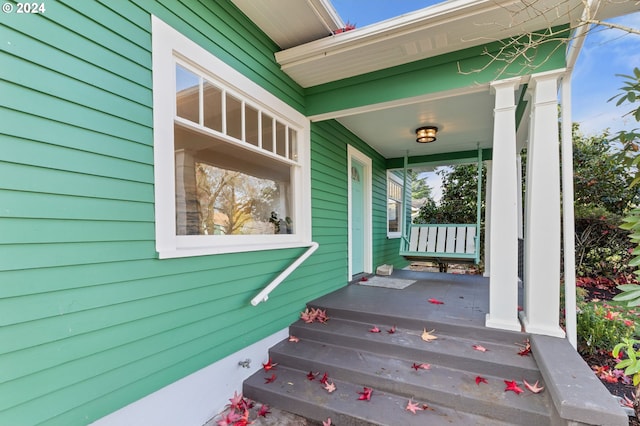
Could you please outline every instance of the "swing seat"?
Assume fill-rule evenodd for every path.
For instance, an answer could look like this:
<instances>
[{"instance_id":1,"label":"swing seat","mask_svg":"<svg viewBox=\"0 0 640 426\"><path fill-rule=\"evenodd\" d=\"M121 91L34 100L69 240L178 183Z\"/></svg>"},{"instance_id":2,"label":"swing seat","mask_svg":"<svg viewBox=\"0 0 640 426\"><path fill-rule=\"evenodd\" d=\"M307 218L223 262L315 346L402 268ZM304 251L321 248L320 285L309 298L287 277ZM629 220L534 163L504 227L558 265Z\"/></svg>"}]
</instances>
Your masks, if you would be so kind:
<instances>
[{"instance_id":1,"label":"swing seat","mask_svg":"<svg viewBox=\"0 0 640 426\"><path fill-rule=\"evenodd\" d=\"M478 226L474 224L411 224L410 229L409 239L403 238L401 242L401 249L399 254L409 260L430 260L440 263L456 262L461 263L479 263L479 255L476 242L478 235Z\"/></svg>"}]
</instances>

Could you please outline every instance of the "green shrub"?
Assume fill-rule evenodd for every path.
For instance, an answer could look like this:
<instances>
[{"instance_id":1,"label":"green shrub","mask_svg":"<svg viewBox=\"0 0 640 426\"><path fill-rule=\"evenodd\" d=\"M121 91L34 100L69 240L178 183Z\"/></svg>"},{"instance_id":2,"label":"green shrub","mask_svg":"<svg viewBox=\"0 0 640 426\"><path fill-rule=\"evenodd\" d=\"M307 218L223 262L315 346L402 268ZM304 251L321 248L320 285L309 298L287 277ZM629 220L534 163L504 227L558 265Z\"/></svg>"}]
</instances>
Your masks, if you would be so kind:
<instances>
[{"instance_id":1,"label":"green shrub","mask_svg":"<svg viewBox=\"0 0 640 426\"><path fill-rule=\"evenodd\" d=\"M591 355L602 352L607 352L624 338L631 338L634 333L634 327L626 324L622 319L616 317L607 319L607 315L611 316L611 312L600 305L594 304L585 304L579 307L577 318L578 351L583 355Z\"/></svg>"},{"instance_id":2,"label":"green shrub","mask_svg":"<svg viewBox=\"0 0 640 426\"><path fill-rule=\"evenodd\" d=\"M576 208L575 234L576 242L576 275L586 277L607 277L613 279L621 274L629 273L632 269L629 265L633 244L629 241L628 232L619 227L622 223L622 217L608 212L600 207L582 208Z\"/></svg>"}]
</instances>

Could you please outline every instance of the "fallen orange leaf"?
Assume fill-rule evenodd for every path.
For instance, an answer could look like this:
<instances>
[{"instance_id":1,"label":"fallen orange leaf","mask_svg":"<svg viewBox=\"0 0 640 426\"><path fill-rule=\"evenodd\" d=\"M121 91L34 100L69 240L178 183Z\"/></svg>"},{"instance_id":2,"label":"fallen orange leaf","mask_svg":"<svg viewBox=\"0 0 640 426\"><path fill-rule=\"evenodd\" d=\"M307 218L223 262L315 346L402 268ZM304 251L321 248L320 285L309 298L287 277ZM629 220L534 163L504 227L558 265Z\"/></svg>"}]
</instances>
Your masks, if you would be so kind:
<instances>
[{"instance_id":1,"label":"fallen orange leaf","mask_svg":"<svg viewBox=\"0 0 640 426\"><path fill-rule=\"evenodd\" d=\"M527 389L533 393L540 393L543 389L544 391L544 387L540 386L539 387L539 383L537 380L533 385L529 384L526 380L523 380L524 385Z\"/></svg>"},{"instance_id":2,"label":"fallen orange leaf","mask_svg":"<svg viewBox=\"0 0 640 426\"><path fill-rule=\"evenodd\" d=\"M437 336L436 336L432 334L435 330L435 329L428 332L425 327L424 330L421 336L422 340L427 341L425 342L430 342L437 339Z\"/></svg>"},{"instance_id":3,"label":"fallen orange leaf","mask_svg":"<svg viewBox=\"0 0 640 426\"><path fill-rule=\"evenodd\" d=\"M414 414L416 414L416 410L422 410L418 403L415 403L411 400L409 400L407 406L406 405L406 410L411 412Z\"/></svg>"}]
</instances>

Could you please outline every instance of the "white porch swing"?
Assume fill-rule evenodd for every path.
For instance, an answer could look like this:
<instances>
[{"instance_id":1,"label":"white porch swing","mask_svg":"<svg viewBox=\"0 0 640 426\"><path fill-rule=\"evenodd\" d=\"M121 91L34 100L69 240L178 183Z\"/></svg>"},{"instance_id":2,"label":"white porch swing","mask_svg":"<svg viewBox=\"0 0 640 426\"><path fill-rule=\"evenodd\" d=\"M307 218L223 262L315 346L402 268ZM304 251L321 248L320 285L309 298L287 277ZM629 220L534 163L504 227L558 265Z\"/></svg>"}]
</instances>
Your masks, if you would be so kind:
<instances>
[{"instance_id":1,"label":"white porch swing","mask_svg":"<svg viewBox=\"0 0 640 426\"><path fill-rule=\"evenodd\" d=\"M480 238L479 238L481 218L482 152L478 145L477 164L478 183L477 188L477 207L475 224L418 224L408 223L403 229L399 254L408 260L436 262L440 265L448 263L471 263L478 264L480 260ZM404 164L404 179L403 183L405 200L407 199L407 181L408 155L405 155ZM406 201L403 205L403 217L407 218Z\"/></svg>"}]
</instances>

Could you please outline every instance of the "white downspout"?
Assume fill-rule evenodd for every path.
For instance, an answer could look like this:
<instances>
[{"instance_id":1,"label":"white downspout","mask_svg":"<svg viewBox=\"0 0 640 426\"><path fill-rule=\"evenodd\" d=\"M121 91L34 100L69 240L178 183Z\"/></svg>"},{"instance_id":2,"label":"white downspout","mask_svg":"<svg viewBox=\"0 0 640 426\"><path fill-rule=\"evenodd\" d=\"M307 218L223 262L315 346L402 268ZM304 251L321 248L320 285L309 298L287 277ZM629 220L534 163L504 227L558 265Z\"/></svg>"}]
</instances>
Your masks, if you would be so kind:
<instances>
[{"instance_id":1,"label":"white downspout","mask_svg":"<svg viewBox=\"0 0 640 426\"><path fill-rule=\"evenodd\" d=\"M256 307L259 303L267 301L270 293L309 257L319 248L319 244L315 242L312 242L310 247L294 262L286 269L282 272L269 284L252 299L251 304Z\"/></svg>"},{"instance_id":2,"label":"white downspout","mask_svg":"<svg viewBox=\"0 0 640 426\"><path fill-rule=\"evenodd\" d=\"M564 257L565 315L565 322L567 339L573 347L577 348L576 290L575 259L575 231L573 165L573 146L571 96L571 87L572 73L579 54L591 25L580 25L573 34L572 41L567 50L567 72L562 79L561 94L562 101L561 110L562 121L561 125L562 181L563 225ZM588 0L582 15L582 19L588 19L600 5L600 0Z\"/></svg>"},{"instance_id":3,"label":"white downspout","mask_svg":"<svg viewBox=\"0 0 640 426\"><path fill-rule=\"evenodd\" d=\"M573 347L577 348L576 292L575 257L574 203L573 162L571 100L571 71L562 78L561 95L562 99L561 110L562 120L561 124L562 180L563 231L564 251L565 321L567 338Z\"/></svg>"}]
</instances>

